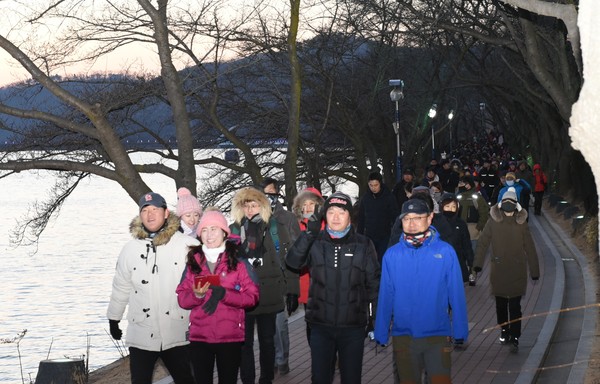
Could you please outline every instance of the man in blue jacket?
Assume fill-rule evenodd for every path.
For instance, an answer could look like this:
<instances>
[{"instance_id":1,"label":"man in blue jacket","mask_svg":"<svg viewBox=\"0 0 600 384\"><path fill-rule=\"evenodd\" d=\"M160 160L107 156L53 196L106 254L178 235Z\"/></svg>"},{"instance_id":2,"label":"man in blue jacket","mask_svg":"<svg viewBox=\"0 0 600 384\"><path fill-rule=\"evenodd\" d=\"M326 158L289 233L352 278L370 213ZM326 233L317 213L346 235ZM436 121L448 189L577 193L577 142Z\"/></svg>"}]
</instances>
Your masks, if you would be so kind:
<instances>
[{"instance_id":1,"label":"man in blue jacket","mask_svg":"<svg viewBox=\"0 0 600 384\"><path fill-rule=\"evenodd\" d=\"M420 382L422 369L426 372L432 383L450 383L451 338L457 346L466 342L468 334L468 321L465 296L460 267L454 250L451 245L441 240L437 231L431 224L433 216L425 202L416 198L403 203L401 217L403 232L399 242L387 250L384 255L375 323L375 340L381 344L387 344L391 332L395 362L397 367L400 382Z\"/></svg>"}]
</instances>

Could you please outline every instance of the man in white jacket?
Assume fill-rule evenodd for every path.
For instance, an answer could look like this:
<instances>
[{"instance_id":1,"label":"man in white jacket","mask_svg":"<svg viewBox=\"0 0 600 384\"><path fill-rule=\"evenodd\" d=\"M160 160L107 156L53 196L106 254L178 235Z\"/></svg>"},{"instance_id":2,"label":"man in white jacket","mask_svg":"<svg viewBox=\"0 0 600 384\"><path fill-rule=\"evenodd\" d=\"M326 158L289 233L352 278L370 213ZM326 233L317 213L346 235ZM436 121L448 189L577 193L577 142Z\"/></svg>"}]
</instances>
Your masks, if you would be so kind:
<instances>
[{"instance_id":1,"label":"man in white jacket","mask_svg":"<svg viewBox=\"0 0 600 384\"><path fill-rule=\"evenodd\" d=\"M189 311L179 308L175 290L180 281L186 265L186 256L190 247L200 244L197 240L178 231L179 219L168 210L165 199L157 193L147 193L140 198L139 204L140 212L130 224L130 231L133 238L123 248L118 258L107 316L109 320L111 337L119 341L123 334L118 325L128 305L127 317L128 323L126 335L126 344L129 348L131 380L135 384L151 384L155 364L160 356L176 384L194 384L188 353L188 337Z\"/></svg>"}]
</instances>

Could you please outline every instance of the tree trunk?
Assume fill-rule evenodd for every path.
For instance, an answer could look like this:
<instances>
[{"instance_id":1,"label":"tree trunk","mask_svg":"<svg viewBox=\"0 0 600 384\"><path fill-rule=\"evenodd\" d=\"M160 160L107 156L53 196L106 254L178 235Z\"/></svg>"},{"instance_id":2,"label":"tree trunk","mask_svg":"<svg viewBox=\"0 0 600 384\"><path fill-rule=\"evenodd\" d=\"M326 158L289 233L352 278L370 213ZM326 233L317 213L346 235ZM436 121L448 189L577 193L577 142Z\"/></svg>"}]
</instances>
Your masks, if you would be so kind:
<instances>
[{"instance_id":1,"label":"tree trunk","mask_svg":"<svg viewBox=\"0 0 600 384\"><path fill-rule=\"evenodd\" d=\"M88 379L83 359L66 359L44 360L40 362L38 371L35 382L37 384L84 384L88 382Z\"/></svg>"}]
</instances>

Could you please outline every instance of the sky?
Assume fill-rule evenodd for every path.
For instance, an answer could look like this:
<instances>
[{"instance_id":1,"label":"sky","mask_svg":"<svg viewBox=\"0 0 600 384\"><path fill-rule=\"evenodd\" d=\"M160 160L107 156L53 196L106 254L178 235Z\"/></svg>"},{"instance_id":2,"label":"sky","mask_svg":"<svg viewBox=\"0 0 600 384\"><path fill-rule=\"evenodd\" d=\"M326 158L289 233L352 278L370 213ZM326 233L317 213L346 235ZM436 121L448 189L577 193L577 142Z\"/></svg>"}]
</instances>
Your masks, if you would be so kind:
<instances>
[{"instance_id":1,"label":"sky","mask_svg":"<svg viewBox=\"0 0 600 384\"><path fill-rule=\"evenodd\" d=\"M148 44L144 46L131 44L92 63L79 64L75 66L53 70L52 75L69 76L74 74L83 75L122 73L126 67L130 73L160 74L159 58L155 52L156 46ZM63 19L52 19L32 29L29 24L23 22L28 11L32 7L46 7L51 0L46 0L41 2L28 0L0 0L0 34L15 43L33 35L33 41L43 49L42 43L46 41L51 42L53 37L69 25ZM288 6L279 0L211 0L204 4L220 4L218 11L227 16L232 15L239 16L246 13L260 2L262 7L260 14L272 12L285 15L288 11L281 8ZM0 87L30 78L29 74L10 55L0 48ZM95 9L103 6L104 1L84 2L76 0L66 0L64 4L77 4L77 16L85 18L85 13L100 12ZM170 3L170 7L175 12L187 6L191 0L178 0ZM135 2L131 0L114 0L114 3L121 3L127 6L135 6ZM185 66L185 62L175 62L176 68L181 69ZM249 8L243 8L242 4L249 5ZM227 4L231 1L236 5ZM210 13L216 9L210 9Z\"/></svg>"}]
</instances>

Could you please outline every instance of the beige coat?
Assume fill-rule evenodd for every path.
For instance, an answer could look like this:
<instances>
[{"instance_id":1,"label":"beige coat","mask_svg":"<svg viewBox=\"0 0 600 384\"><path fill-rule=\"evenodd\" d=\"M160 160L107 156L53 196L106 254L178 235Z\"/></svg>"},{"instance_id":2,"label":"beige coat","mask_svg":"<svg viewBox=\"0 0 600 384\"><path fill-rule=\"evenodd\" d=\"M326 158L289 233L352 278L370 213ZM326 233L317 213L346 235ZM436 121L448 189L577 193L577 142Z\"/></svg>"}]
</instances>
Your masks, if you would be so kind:
<instances>
[{"instance_id":1,"label":"beige coat","mask_svg":"<svg viewBox=\"0 0 600 384\"><path fill-rule=\"evenodd\" d=\"M526 219L528 214L524 209L511 216L506 216L497 204L490 209L490 218L487 222L478 241L475 253L474 268L482 268L488 249L491 243L490 281L491 293L495 296L499 296L508 298L522 296L526 293L528 268L532 279L538 279L540 274L537 252Z\"/></svg>"}]
</instances>

